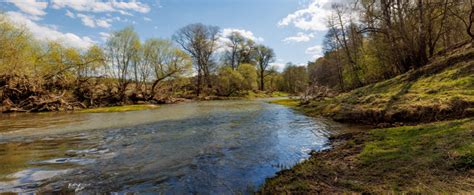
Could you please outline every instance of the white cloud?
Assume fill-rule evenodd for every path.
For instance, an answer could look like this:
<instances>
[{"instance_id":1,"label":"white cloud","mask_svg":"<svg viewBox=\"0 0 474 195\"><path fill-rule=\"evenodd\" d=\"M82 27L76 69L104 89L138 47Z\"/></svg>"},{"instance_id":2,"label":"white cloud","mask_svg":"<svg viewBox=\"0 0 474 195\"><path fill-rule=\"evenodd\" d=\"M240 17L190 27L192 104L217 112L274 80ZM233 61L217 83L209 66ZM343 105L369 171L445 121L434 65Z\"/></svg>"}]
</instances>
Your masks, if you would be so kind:
<instances>
[{"instance_id":1,"label":"white cloud","mask_svg":"<svg viewBox=\"0 0 474 195\"><path fill-rule=\"evenodd\" d=\"M96 24L93 18L93 16L90 16L82 14L77 14L77 17L80 18L82 22L85 26L92 27L92 28L96 27Z\"/></svg>"},{"instance_id":2,"label":"white cloud","mask_svg":"<svg viewBox=\"0 0 474 195\"><path fill-rule=\"evenodd\" d=\"M124 15L132 15L127 11L133 11L143 13L147 13L150 11L150 7L147 4L134 0L126 2L126 1L109 0L105 1L87 0L51 0L52 7L55 9L65 8L67 7L73 9L77 11L86 12L93 12L97 13L102 12L117 12Z\"/></svg>"},{"instance_id":3,"label":"white cloud","mask_svg":"<svg viewBox=\"0 0 474 195\"><path fill-rule=\"evenodd\" d=\"M47 8L48 4L47 2L34 0L5 0L5 1L13 4L19 9L23 12L32 16L36 16L36 17L45 15L47 13L43 10Z\"/></svg>"},{"instance_id":4,"label":"white cloud","mask_svg":"<svg viewBox=\"0 0 474 195\"><path fill-rule=\"evenodd\" d=\"M68 10L66 10L66 14L65 15L71 18L75 18L75 14Z\"/></svg>"},{"instance_id":5,"label":"white cloud","mask_svg":"<svg viewBox=\"0 0 474 195\"><path fill-rule=\"evenodd\" d=\"M226 28L224 30L223 28L222 34L221 34L223 38L225 38L232 34L230 33L236 32L240 33L242 36L248 39L252 40L256 42L262 42L265 40L261 37L256 37L253 33L253 32L246 30L242 29Z\"/></svg>"},{"instance_id":6,"label":"white cloud","mask_svg":"<svg viewBox=\"0 0 474 195\"><path fill-rule=\"evenodd\" d=\"M112 20L114 19L106 18L97 19L93 16L82 14L77 14L77 17L81 19L82 23L86 26L93 28L98 27L108 28L111 26L110 22L114 21Z\"/></svg>"},{"instance_id":7,"label":"white cloud","mask_svg":"<svg viewBox=\"0 0 474 195\"><path fill-rule=\"evenodd\" d=\"M333 3L337 3L348 4L354 0L313 0L308 6L294 12L288 15L284 18L278 22L278 26L282 26L282 27L286 26L293 25L298 28L304 30L323 31L327 30L326 19L330 16L331 12L330 10Z\"/></svg>"},{"instance_id":8,"label":"white cloud","mask_svg":"<svg viewBox=\"0 0 474 195\"><path fill-rule=\"evenodd\" d=\"M117 8L120 9L127 10L131 10L142 13L147 13L150 11L150 7L146 4L134 0L129 2L121 1L112 1L112 5Z\"/></svg>"},{"instance_id":9,"label":"white cloud","mask_svg":"<svg viewBox=\"0 0 474 195\"><path fill-rule=\"evenodd\" d=\"M27 28L31 32L33 36L39 40L46 40L57 41L62 43L67 46L83 49L88 48L95 43L89 37L85 36L81 37L75 34L71 33L64 33L57 30L51 27L47 26L40 25L33 21L28 17L21 13L11 11L6 13L8 17L14 24L21 25Z\"/></svg>"},{"instance_id":10,"label":"white cloud","mask_svg":"<svg viewBox=\"0 0 474 195\"><path fill-rule=\"evenodd\" d=\"M298 32L296 36L291 36L284 39L282 40L287 43L296 42L307 42L313 39L314 38L314 34L313 33L309 33L307 34L302 32Z\"/></svg>"},{"instance_id":11,"label":"white cloud","mask_svg":"<svg viewBox=\"0 0 474 195\"><path fill-rule=\"evenodd\" d=\"M107 28L111 27L111 24L109 22L113 21L111 19L107 19L101 18L103 19L97 19L96 21L96 25L100 27Z\"/></svg>"},{"instance_id":12,"label":"white cloud","mask_svg":"<svg viewBox=\"0 0 474 195\"><path fill-rule=\"evenodd\" d=\"M258 37L253 34L253 32L246 30L242 29L226 28L225 29L224 28L220 34L220 36L218 42L219 48L217 52L223 52L227 50L228 49L226 46L230 41L227 37L233 33L233 32L237 32L245 38L246 38L255 42L262 42L265 40L261 37Z\"/></svg>"},{"instance_id":13,"label":"white cloud","mask_svg":"<svg viewBox=\"0 0 474 195\"><path fill-rule=\"evenodd\" d=\"M307 54L312 55L313 58L316 59L323 56L323 47L320 45L315 45L315 46L307 48L305 52Z\"/></svg>"},{"instance_id":14,"label":"white cloud","mask_svg":"<svg viewBox=\"0 0 474 195\"><path fill-rule=\"evenodd\" d=\"M142 18L146 21L152 21L151 18L146 17Z\"/></svg>"}]
</instances>

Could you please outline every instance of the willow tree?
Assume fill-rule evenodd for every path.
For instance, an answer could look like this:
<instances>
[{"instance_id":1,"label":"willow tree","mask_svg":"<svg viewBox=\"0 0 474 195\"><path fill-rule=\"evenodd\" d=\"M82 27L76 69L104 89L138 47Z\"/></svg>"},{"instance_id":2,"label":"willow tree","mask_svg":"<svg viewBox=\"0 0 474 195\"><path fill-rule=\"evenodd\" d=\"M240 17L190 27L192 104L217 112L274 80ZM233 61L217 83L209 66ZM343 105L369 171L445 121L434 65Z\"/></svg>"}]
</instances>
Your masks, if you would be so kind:
<instances>
[{"instance_id":1,"label":"willow tree","mask_svg":"<svg viewBox=\"0 0 474 195\"><path fill-rule=\"evenodd\" d=\"M127 87L130 83L129 72L131 68L136 73L137 67L134 58L138 55L140 44L139 38L137 34L132 27L127 27L119 31L113 32L109 38L106 43L106 49L107 61L108 67L107 68L110 73L117 81L117 86L120 97L122 100L125 96L125 92Z\"/></svg>"},{"instance_id":2,"label":"willow tree","mask_svg":"<svg viewBox=\"0 0 474 195\"><path fill-rule=\"evenodd\" d=\"M4 14L0 13L0 73L5 74L32 75L36 73L35 68L35 64L36 59L40 56L41 49L37 49L37 41L33 39L30 33L24 28L19 27L14 23L7 18Z\"/></svg>"},{"instance_id":3,"label":"willow tree","mask_svg":"<svg viewBox=\"0 0 474 195\"><path fill-rule=\"evenodd\" d=\"M144 82L148 80L152 80L153 82L151 89L151 96L155 95L155 91L158 84L162 81L169 79L178 77L186 73L190 69L191 65L191 60L190 56L180 49L174 46L172 42L168 40L158 39L148 39L143 45L143 55L140 70L141 76Z\"/></svg>"}]
</instances>

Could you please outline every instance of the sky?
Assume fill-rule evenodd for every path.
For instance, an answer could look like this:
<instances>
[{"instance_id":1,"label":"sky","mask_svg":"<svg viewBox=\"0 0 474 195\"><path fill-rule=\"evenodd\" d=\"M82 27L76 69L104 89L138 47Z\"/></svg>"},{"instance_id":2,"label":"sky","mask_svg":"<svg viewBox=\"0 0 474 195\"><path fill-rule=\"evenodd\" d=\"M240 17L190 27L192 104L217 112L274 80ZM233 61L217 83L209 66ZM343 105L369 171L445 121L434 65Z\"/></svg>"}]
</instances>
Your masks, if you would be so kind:
<instances>
[{"instance_id":1,"label":"sky","mask_svg":"<svg viewBox=\"0 0 474 195\"><path fill-rule=\"evenodd\" d=\"M322 55L322 40L326 32L325 20L328 16L331 3L342 0L100 0L0 0L0 8L14 23L28 28L34 36L41 40L52 40L59 41L68 46L84 49L94 44L103 45L110 33L128 26L132 25L142 40L153 37L169 39L180 28L192 23L201 23L220 27L222 36L237 30L247 37L274 49L277 58L273 64L281 70L288 61L294 64L304 65L309 61L313 61Z\"/></svg>"}]
</instances>

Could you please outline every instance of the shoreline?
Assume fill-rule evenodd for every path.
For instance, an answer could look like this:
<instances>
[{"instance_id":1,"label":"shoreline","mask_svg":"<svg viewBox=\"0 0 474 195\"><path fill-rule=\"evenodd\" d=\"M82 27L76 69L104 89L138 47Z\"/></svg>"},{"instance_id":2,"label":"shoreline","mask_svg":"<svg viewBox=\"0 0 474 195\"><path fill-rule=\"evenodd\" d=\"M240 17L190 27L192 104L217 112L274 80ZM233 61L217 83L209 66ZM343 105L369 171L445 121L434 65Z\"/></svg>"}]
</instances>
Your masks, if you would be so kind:
<instances>
[{"instance_id":1,"label":"shoreline","mask_svg":"<svg viewBox=\"0 0 474 195\"><path fill-rule=\"evenodd\" d=\"M59 113L64 112L92 113L105 112L118 112L135 111L152 109L156 109L160 107L160 105L175 104L191 102L202 101L216 101L220 100L224 101L229 100L249 100L263 98L288 98L288 94L283 94L286 96L282 96L278 95L282 92L277 92L275 96L272 92L272 94L268 94L254 93L250 95L244 96L227 97L225 96L208 96L189 98L173 98L175 101L168 103L158 103L151 101L139 101L131 104L125 103L121 105L119 104L112 104L105 106L92 107L78 108L74 107L73 109L64 109L45 111L32 111L10 110L1 110L0 115L5 114L31 113L48 113L55 112Z\"/></svg>"},{"instance_id":2,"label":"shoreline","mask_svg":"<svg viewBox=\"0 0 474 195\"><path fill-rule=\"evenodd\" d=\"M374 128L329 136L330 149L310 152L311 157L289 169L280 171L273 178L267 178L264 185L259 189L259 194L292 193L388 193L400 192L404 193L437 192L472 192L474 188L474 165L473 161L474 139L466 139L466 135L474 137L474 117L426 123L420 123L410 126L400 126L388 128ZM273 101L272 103L284 105L300 111L309 116L313 116L292 101ZM437 170L429 169L435 165Z\"/></svg>"}]
</instances>

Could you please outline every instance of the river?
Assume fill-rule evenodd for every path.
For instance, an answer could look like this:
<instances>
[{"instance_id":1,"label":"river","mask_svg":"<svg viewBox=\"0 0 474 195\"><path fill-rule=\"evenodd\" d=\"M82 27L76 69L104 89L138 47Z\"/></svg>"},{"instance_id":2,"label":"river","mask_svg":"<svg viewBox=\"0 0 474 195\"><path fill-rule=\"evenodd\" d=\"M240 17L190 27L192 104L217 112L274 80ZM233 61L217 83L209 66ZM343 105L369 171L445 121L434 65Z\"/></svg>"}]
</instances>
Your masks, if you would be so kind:
<instances>
[{"instance_id":1,"label":"river","mask_svg":"<svg viewBox=\"0 0 474 195\"><path fill-rule=\"evenodd\" d=\"M0 115L0 192L49 192L53 191L93 193L100 192L123 192L189 194L195 193L208 194L217 194L252 193L262 185L266 178L307 158L310 151L328 148L328 136L346 127L322 119L312 118L280 105L270 104L263 100L238 100L236 101L212 101L165 105L155 110L135 111L119 113L55 113Z\"/></svg>"}]
</instances>

